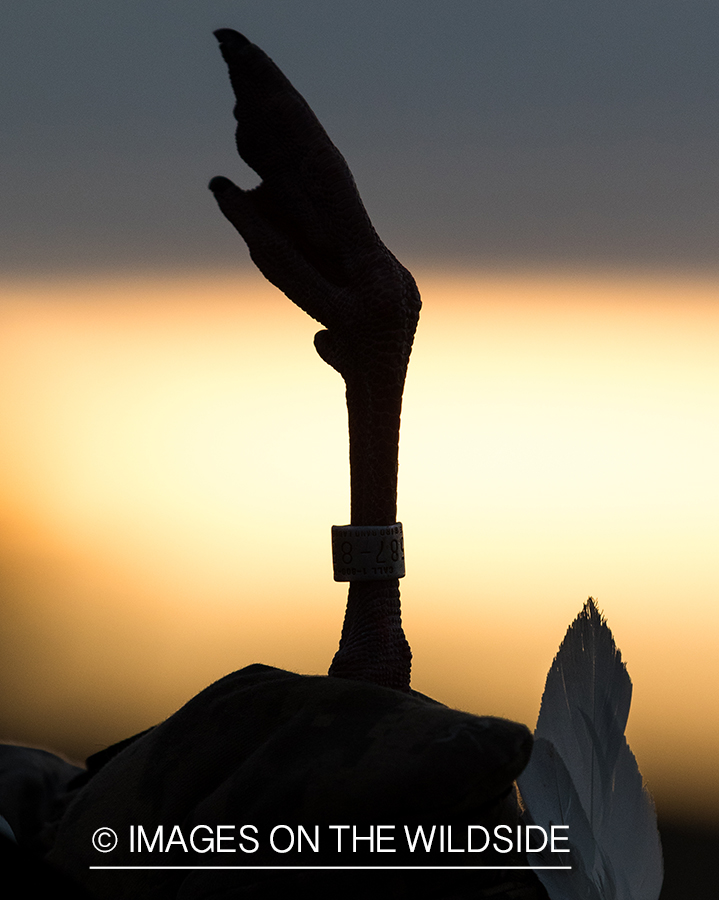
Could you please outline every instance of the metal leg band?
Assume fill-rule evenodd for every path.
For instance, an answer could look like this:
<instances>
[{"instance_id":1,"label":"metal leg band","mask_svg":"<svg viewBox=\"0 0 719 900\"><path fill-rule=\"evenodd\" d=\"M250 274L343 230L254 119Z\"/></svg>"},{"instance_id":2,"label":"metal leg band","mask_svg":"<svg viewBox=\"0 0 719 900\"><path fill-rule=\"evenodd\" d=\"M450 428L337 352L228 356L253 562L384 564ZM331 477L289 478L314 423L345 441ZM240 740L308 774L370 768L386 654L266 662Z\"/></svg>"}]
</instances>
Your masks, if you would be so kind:
<instances>
[{"instance_id":1,"label":"metal leg band","mask_svg":"<svg viewBox=\"0 0 719 900\"><path fill-rule=\"evenodd\" d=\"M405 573L404 549L402 523L397 523L387 526L332 526L332 547L334 580L339 582L384 580L404 577Z\"/></svg>"}]
</instances>

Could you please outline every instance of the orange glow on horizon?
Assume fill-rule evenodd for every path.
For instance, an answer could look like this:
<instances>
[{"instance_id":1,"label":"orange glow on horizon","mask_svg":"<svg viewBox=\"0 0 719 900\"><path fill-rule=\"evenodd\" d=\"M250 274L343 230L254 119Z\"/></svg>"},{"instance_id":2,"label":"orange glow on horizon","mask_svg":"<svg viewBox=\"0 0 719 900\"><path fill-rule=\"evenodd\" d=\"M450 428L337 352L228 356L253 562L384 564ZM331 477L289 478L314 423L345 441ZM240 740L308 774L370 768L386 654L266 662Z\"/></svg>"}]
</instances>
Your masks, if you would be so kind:
<instances>
[{"instance_id":1,"label":"orange glow on horizon","mask_svg":"<svg viewBox=\"0 0 719 900\"><path fill-rule=\"evenodd\" d=\"M0 574L4 585L0 677L10 703L0 724L6 737L86 754L159 720L216 677L255 661L306 672L325 672L339 639L346 587L331 582L329 526L347 521L349 488L345 408L341 378L317 358L310 339L319 326L257 275L74 279L56 283L5 282L0 291ZM399 507L407 538L408 574L402 585L404 624L414 652L414 687L452 705L534 723L548 667L568 626L590 593L599 600L635 684L628 738L661 810L691 806L695 816L714 816L719 797L716 654L718 649L719 441L719 283L716 279L643 275L418 273L424 306L408 376L402 427Z\"/></svg>"}]
</instances>

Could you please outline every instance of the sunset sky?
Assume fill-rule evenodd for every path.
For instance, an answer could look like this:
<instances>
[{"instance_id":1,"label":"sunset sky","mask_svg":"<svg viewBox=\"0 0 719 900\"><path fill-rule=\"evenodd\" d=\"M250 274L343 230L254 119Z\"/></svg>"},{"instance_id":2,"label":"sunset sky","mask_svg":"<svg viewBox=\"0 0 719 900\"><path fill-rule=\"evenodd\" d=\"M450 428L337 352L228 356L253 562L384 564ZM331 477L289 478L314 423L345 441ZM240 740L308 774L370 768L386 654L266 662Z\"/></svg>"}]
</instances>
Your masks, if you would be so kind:
<instances>
[{"instance_id":1,"label":"sunset sky","mask_svg":"<svg viewBox=\"0 0 719 900\"><path fill-rule=\"evenodd\" d=\"M591 594L605 613L635 686L627 736L661 812L716 821L719 798L717 701L719 496L719 270L716 259L719 199L716 153L719 76L712 44L719 8L706 3L586 4L377 2L44 4L29 1L6 10L2 41L5 180L0 187L0 649L0 737L47 746L81 757L164 718L213 679L255 661L309 673L325 672L339 638L346 588L331 581L330 526L349 521L346 415L341 379L318 358L311 344L317 325L254 272L242 242L217 210L205 184L216 174L256 183L234 154L231 92L212 29L233 26L264 48L302 92L346 157L377 230L417 279L425 303L409 370L402 423L399 512L405 528L408 573L402 584L404 626L414 651L413 686L454 706L535 723L547 670L569 624Z\"/></svg>"}]
</instances>

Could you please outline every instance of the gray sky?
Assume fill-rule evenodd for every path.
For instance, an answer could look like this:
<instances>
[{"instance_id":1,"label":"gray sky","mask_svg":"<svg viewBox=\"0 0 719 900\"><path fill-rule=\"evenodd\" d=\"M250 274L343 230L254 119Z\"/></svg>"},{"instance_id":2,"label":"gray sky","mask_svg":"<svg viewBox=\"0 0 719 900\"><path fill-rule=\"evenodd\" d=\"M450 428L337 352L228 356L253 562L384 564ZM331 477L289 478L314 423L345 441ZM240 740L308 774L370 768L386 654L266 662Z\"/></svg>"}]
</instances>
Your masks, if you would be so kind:
<instances>
[{"instance_id":1,"label":"gray sky","mask_svg":"<svg viewBox=\"0 0 719 900\"><path fill-rule=\"evenodd\" d=\"M212 30L224 26L237 28L262 47L302 92L350 164L377 230L401 260L469 265L604 264L716 267L719 232L719 4L714 0L586 0L390 0L203 0L124 0L119 4L90 0L4 0L0 33L2 172L0 219L2 273L23 273L245 264L248 255L205 188L211 176L222 173L247 186L256 181L234 154L231 90Z\"/></svg>"}]
</instances>

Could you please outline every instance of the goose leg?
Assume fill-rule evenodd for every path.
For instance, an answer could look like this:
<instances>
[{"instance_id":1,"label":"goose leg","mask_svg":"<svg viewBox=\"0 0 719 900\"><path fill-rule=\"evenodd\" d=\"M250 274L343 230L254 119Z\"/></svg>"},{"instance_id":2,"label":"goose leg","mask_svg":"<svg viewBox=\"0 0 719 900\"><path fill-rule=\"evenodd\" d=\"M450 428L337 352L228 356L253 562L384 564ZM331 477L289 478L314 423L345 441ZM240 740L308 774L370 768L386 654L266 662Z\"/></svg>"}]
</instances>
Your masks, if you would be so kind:
<instances>
[{"instance_id":1,"label":"goose leg","mask_svg":"<svg viewBox=\"0 0 719 900\"><path fill-rule=\"evenodd\" d=\"M236 98L237 146L239 154L263 179L259 186L246 192L224 177L214 178L209 184L221 210L246 241L251 256L263 275L324 327L314 338L318 355L342 375L346 384L350 444L351 525L371 527L390 526L396 523L398 449L401 405L405 377L421 304L414 279L383 244L370 222L347 164L301 96L264 52L232 29L216 31ZM398 578L392 577L371 581L351 581L341 643L328 673L409 691L411 652L402 629Z\"/></svg>"}]
</instances>

